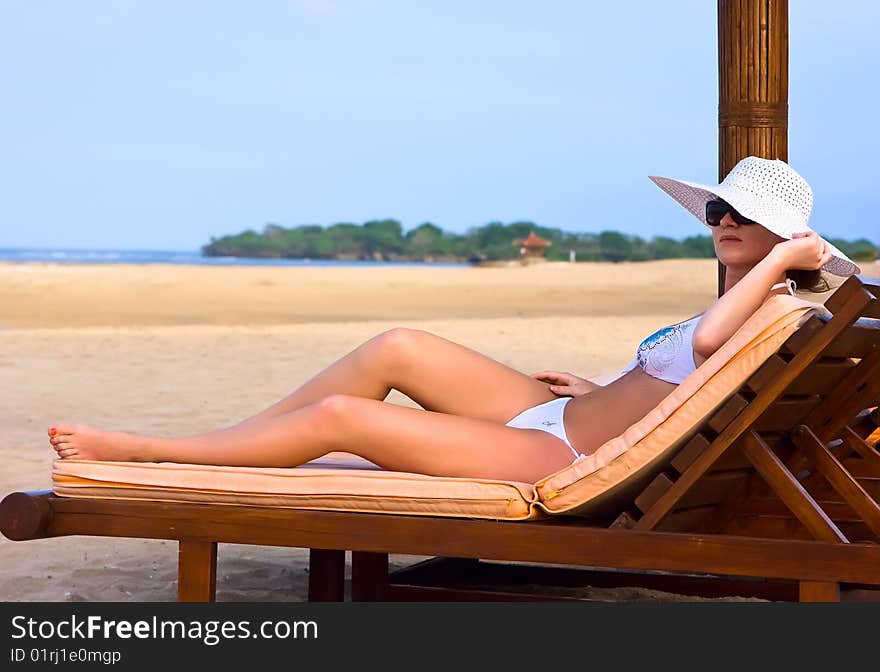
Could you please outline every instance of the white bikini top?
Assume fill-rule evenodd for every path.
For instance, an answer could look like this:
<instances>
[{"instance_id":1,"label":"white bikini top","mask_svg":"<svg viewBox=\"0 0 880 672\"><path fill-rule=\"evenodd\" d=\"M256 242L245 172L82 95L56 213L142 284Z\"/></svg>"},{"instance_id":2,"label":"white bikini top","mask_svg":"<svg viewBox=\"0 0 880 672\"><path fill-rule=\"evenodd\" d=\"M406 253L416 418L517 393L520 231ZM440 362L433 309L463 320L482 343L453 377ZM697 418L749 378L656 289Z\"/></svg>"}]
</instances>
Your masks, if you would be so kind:
<instances>
[{"instance_id":1,"label":"white bikini top","mask_svg":"<svg viewBox=\"0 0 880 672\"><path fill-rule=\"evenodd\" d=\"M626 373L639 366L648 374L654 377L678 385L697 369L693 355L693 335L702 313L686 321L660 329L649 336L638 346L635 357L626 368L621 371L621 375ZM790 294L794 295L795 283L788 278L785 282L776 284L771 287L771 291L780 287L787 287Z\"/></svg>"}]
</instances>

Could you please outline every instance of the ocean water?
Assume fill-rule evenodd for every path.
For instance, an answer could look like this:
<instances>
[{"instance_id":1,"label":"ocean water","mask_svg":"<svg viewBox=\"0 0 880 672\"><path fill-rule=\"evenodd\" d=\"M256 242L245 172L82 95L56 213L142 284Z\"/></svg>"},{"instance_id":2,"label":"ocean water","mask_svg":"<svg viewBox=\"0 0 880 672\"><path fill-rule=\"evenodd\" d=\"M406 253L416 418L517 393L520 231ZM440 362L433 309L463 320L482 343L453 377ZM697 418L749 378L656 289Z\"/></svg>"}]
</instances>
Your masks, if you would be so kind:
<instances>
[{"instance_id":1,"label":"ocean water","mask_svg":"<svg viewBox=\"0 0 880 672\"><path fill-rule=\"evenodd\" d=\"M268 259L241 257L214 257L202 256L200 252L194 251L107 250L37 248L0 248L0 262L74 264L161 264L227 266L406 266L456 267L470 266L470 263L435 262L346 261L311 259Z\"/></svg>"}]
</instances>

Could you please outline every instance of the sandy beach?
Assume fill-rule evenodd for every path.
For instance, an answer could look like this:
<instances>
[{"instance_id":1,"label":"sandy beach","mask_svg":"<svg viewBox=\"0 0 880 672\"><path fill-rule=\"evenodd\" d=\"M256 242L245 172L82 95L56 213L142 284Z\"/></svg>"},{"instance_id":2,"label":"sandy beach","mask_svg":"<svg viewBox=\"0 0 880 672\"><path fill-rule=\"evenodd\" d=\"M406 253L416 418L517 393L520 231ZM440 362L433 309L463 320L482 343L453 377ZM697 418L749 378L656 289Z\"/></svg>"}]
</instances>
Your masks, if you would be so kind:
<instances>
[{"instance_id":1,"label":"sandy beach","mask_svg":"<svg viewBox=\"0 0 880 672\"><path fill-rule=\"evenodd\" d=\"M350 267L235 267L0 264L0 497L12 491L50 488L51 452L45 430L54 423L79 422L108 429L166 436L197 433L232 424L277 401L308 378L373 335L396 325L423 328L466 345L524 372L555 368L591 378L612 376L628 363L640 340L660 326L688 318L704 309L716 296L715 260L671 260L641 263L549 264L510 268ZM173 601L176 596L176 542L89 537L69 537L19 543L0 538L0 601ZM217 599L223 601L297 601L306 599L307 550L220 544ZM606 599L680 599L647 591L595 591ZM387 401L416 407L413 401L394 391ZM865 275L880 276L880 263L862 265ZM412 559L399 555L393 562L403 565Z\"/></svg>"}]
</instances>

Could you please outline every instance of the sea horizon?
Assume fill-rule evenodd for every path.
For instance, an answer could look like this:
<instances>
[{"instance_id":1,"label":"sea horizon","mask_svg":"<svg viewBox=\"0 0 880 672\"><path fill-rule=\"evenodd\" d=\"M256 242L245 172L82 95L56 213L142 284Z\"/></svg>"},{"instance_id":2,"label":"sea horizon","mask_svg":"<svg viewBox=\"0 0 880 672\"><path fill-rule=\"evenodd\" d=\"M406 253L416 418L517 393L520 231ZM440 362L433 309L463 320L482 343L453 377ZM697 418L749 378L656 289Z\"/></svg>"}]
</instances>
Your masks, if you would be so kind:
<instances>
[{"instance_id":1,"label":"sea horizon","mask_svg":"<svg viewBox=\"0 0 880 672\"><path fill-rule=\"evenodd\" d=\"M0 248L0 263L101 264L158 264L216 266L350 266L363 267L406 266L457 267L472 266L471 262L459 262L344 260L301 258L293 259L262 258L230 256L203 256L200 251L186 250L145 250L54 248L44 247L40 248Z\"/></svg>"}]
</instances>

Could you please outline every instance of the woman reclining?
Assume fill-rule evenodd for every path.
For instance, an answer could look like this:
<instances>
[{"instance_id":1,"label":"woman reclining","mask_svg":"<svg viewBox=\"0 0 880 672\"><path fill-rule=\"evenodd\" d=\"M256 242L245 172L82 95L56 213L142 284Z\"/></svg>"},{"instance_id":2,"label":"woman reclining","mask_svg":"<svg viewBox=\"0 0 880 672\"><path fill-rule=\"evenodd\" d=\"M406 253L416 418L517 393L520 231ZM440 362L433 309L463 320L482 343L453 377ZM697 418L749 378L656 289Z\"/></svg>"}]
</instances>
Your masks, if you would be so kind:
<instances>
[{"instance_id":1,"label":"woman reclining","mask_svg":"<svg viewBox=\"0 0 880 672\"><path fill-rule=\"evenodd\" d=\"M813 194L807 182L784 162L750 157L739 162L721 184L710 186L657 177L650 178L711 229L717 259L726 266L725 293L702 313L653 333L640 344L634 358L617 379L602 386L568 373L544 371L528 375L427 331L395 327L368 340L267 409L231 427L192 436L162 438L108 431L77 424L58 424L48 430L50 442L61 459L168 462L261 467L292 467L334 451L352 452L386 469L432 475L534 482L581 459L643 417L716 350L774 293L793 293L795 288L822 292L820 269L844 277L861 271L843 253L808 228ZM393 387L423 407L410 408L384 402Z\"/></svg>"}]
</instances>

